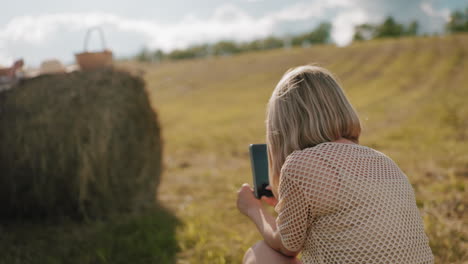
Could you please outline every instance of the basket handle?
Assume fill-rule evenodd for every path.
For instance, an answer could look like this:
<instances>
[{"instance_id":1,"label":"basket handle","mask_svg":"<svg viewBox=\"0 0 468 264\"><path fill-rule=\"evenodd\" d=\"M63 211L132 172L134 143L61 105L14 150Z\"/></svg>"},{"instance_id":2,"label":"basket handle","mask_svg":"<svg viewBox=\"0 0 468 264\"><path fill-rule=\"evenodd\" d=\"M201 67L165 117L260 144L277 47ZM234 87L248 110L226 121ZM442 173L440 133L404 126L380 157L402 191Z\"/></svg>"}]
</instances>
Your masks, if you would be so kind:
<instances>
[{"instance_id":1,"label":"basket handle","mask_svg":"<svg viewBox=\"0 0 468 264\"><path fill-rule=\"evenodd\" d=\"M89 38L91 34L93 31L97 31L99 34L101 40L102 48L104 51L106 48L106 44L104 35L103 31L100 27L96 26L97 27L92 27L88 29L85 36L84 45L84 51L87 52L88 50L88 46Z\"/></svg>"}]
</instances>

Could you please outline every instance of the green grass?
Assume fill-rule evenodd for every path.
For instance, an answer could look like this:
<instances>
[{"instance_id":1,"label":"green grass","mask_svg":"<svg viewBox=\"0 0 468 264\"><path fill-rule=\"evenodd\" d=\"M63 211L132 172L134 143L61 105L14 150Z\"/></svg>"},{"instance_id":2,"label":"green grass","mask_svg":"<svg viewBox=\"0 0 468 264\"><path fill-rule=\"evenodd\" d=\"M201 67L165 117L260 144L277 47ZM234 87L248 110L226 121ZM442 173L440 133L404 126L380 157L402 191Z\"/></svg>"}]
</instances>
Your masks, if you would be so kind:
<instances>
[{"instance_id":1,"label":"green grass","mask_svg":"<svg viewBox=\"0 0 468 264\"><path fill-rule=\"evenodd\" d=\"M117 215L105 221L87 221L80 223L64 219L54 222L45 223L29 222L2 222L0 233L0 263L4 264L27 263L104 263L175 263L176 254L179 248L175 238L176 226L180 224L170 211L162 207L157 207L134 215Z\"/></svg>"},{"instance_id":2,"label":"green grass","mask_svg":"<svg viewBox=\"0 0 468 264\"><path fill-rule=\"evenodd\" d=\"M278 50L246 54L230 57L169 63L158 65L138 65L145 70L154 105L160 112L166 146L165 158L166 170L160 190L160 199L173 210L184 224L177 230L177 239L181 249L176 263L238 263L248 247L261 238L257 233L253 224L238 212L235 205L236 191L243 182L251 182L250 166L247 151L248 143L265 142L265 107L272 90L283 73L289 68L303 64L316 63L328 68L337 75L361 117L364 128L360 143L373 147L394 159L407 174L415 189L417 200L437 263L463 263L468 261L467 187L468 171L468 71L467 67L468 35L457 35L441 38L417 38L380 40L354 44L348 47L319 46L303 49Z\"/></svg>"}]
</instances>

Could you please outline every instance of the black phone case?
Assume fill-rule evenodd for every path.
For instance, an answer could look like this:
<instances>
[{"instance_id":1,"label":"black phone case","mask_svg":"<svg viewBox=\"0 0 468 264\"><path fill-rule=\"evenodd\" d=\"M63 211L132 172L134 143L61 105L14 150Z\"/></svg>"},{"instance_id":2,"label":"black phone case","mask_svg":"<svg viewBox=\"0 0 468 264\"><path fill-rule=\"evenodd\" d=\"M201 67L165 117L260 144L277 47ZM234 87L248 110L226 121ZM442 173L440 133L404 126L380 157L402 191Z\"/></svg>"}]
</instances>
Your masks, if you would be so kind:
<instances>
[{"instance_id":1,"label":"black phone case","mask_svg":"<svg viewBox=\"0 0 468 264\"><path fill-rule=\"evenodd\" d=\"M253 178L254 192L256 198L259 199L263 196L272 197L273 195L271 191L264 189L269 185L268 172L268 165L267 148L266 144L250 144L249 148Z\"/></svg>"}]
</instances>

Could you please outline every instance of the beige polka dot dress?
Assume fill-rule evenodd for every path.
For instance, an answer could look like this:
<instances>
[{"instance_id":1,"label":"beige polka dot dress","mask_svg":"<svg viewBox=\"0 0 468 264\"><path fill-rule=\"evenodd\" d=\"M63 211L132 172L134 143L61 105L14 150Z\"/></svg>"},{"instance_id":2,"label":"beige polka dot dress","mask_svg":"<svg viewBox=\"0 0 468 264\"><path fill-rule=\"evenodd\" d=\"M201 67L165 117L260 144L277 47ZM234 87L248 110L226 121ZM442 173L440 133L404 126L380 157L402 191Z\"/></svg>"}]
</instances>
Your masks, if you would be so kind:
<instances>
[{"instance_id":1,"label":"beige polka dot dress","mask_svg":"<svg viewBox=\"0 0 468 264\"><path fill-rule=\"evenodd\" d=\"M290 154L282 168L279 186L279 202L275 208L278 213L277 224L281 239L285 247L292 251L302 250L302 263L433 263L434 260L416 203L413 189L406 176L392 160L380 152L362 145L328 142Z\"/></svg>"}]
</instances>

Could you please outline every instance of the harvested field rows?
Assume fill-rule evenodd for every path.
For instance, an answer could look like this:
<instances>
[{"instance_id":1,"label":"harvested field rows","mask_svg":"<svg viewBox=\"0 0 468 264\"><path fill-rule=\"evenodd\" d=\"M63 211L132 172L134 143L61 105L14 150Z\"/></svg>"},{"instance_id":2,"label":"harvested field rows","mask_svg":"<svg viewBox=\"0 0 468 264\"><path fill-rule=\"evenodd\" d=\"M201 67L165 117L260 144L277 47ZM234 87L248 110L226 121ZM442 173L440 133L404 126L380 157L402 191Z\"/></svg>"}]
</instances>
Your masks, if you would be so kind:
<instances>
[{"instance_id":1,"label":"harvested field rows","mask_svg":"<svg viewBox=\"0 0 468 264\"><path fill-rule=\"evenodd\" d=\"M302 64L315 63L327 67L338 76L352 102L360 114L364 128L361 143L386 153L398 163L407 174L415 189L418 203L425 222L437 263L463 263L468 261L468 226L466 213L468 206L467 186L468 178L468 72L466 66L466 54L468 50L468 34L445 37L378 40L354 44L348 47L318 46L302 49L279 50L245 54L237 56L169 63L155 66L144 65L152 97L161 114L166 148L166 170L160 191L162 201L170 205L184 224L178 231L177 237L181 248L177 263L236 263L240 261L244 250L260 238L253 225L237 212L235 205L236 189L244 182L251 182L247 145L251 143L264 141L264 117L266 103L276 83L287 69Z\"/></svg>"}]
</instances>

